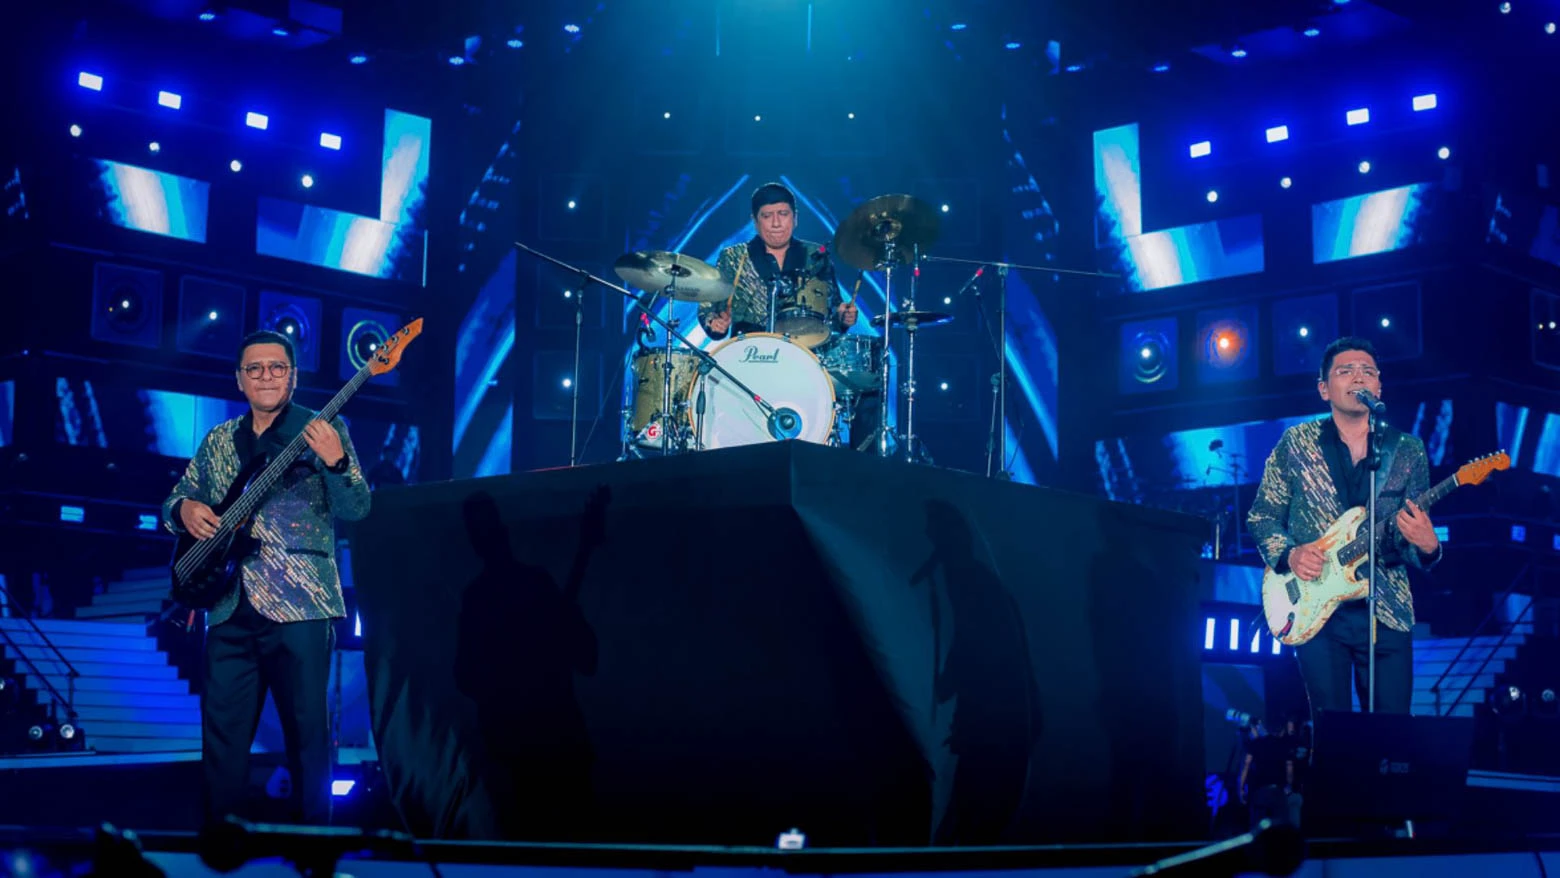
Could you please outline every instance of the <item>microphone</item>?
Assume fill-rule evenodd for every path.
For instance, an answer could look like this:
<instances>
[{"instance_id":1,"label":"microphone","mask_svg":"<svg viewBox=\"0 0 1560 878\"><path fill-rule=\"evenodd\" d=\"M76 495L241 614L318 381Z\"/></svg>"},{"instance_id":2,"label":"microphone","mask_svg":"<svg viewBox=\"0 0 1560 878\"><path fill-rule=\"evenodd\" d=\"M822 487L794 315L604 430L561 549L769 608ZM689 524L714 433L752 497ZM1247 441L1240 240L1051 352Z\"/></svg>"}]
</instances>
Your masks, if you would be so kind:
<instances>
[{"instance_id":1,"label":"microphone","mask_svg":"<svg viewBox=\"0 0 1560 878\"><path fill-rule=\"evenodd\" d=\"M967 282L959 289L955 296L961 296L974 287L978 280L982 277L986 266L983 265L977 269Z\"/></svg>"},{"instance_id":2,"label":"microphone","mask_svg":"<svg viewBox=\"0 0 1560 878\"><path fill-rule=\"evenodd\" d=\"M1359 401L1363 403L1372 414L1379 416L1385 415L1386 407L1382 401L1369 391L1364 389L1357 389L1351 392Z\"/></svg>"}]
</instances>

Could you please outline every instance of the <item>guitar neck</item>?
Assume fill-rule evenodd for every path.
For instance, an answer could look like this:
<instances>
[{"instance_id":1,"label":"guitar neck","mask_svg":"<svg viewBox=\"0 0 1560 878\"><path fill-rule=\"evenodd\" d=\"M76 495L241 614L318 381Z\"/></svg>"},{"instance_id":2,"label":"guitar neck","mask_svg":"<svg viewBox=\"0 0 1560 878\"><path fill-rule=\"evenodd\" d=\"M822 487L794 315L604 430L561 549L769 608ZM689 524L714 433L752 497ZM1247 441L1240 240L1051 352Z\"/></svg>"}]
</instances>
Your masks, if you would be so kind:
<instances>
[{"instance_id":1,"label":"guitar neck","mask_svg":"<svg viewBox=\"0 0 1560 878\"><path fill-rule=\"evenodd\" d=\"M281 475L303 452L307 444L304 435L301 431L284 448L233 506L222 515L223 527L227 526L230 521L236 523L249 518ZM317 419L330 422L372 375L366 365L318 412Z\"/></svg>"}]
</instances>

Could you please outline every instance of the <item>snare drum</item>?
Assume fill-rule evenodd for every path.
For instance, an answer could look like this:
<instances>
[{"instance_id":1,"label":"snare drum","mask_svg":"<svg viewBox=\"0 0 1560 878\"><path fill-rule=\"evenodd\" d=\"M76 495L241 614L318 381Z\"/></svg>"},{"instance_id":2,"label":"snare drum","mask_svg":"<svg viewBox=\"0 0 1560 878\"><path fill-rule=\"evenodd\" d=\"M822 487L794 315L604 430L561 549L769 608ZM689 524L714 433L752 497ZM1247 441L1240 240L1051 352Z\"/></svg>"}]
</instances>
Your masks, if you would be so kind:
<instances>
[{"instance_id":1,"label":"snare drum","mask_svg":"<svg viewBox=\"0 0 1560 878\"><path fill-rule=\"evenodd\" d=\"M824 346L814 351L840 392L865 393L879 389L880 379L877 369L880 340L871 336L855 334L842 334Z\"/></svg>"},{"instance_id":2,"label":"snare drum","mask_svg":"<svg viewBox=\"0 0 1560 878\"><path fill-rule=\"evenodd\" d=\"M628 426L630 435L636 443L651 446L660 446L665 422L652 426L652 420L658 412L669 411L672 425L682 426L687 424L686 407L679 404L686 401L685 391L697 372L698 362L694 354L679 349L672 352L671 400L663 401L664 380L663 365L666 361L666 350L659 348L638 350L633 359L631 385L632 398Z\"/></svg>"},{"instance_id":3,"label":"snare drum","mask_svg":"<svg viewBox=\"0 0 1560 878\"><path fill-rule=\"evenodd\" d=\"M789 336L796 344L809 349L828 341L831 333L830 286L824 281L815 278L809 280L783 303L777 307L774 328L776 332Z\"/></svg>"},{"instance_id":4,"label":"snare drum","mask_svg":"<svg viewBox=\"0 0 1560 878\"><path fill-rule=\"evenodd\" d=\"M694 413L699 448L711 449L790 439L828 444L834 425L834 391L829 378L814 353L779 334L754 333L737 336L710 350L714 360L785 418L772 423L760 406L719 371L710 371L704 379L704 411L702 416ZM691 401L698 399L700 380L696 374L686 398Z\"/></svg>"}]
</instances>

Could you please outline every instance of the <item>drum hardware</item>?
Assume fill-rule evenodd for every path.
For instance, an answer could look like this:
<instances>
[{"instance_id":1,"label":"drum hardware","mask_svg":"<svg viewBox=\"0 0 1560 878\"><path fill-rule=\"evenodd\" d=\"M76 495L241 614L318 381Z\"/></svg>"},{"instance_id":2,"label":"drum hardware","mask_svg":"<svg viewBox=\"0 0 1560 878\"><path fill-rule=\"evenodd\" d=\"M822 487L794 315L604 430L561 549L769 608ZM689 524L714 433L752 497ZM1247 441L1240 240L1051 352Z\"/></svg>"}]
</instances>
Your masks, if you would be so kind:
<instances>
[{"instance_id":1,"label":"drum hardware","mask_svg":"<svg viewBox=\"0 0 1560 878\"><path fill-rule=\"evenodd\" d=\"M668 282L658 293L676 301L716 301L730 296L731 286L720 280L718 271L702 261L679 254L660 250L626 254L618 260L615 269L624 280L657 283L664 277ZM649 305L655 296L637 297L632 291L515 241L515 246L526 253L578 275L585 281L598 284L625 297L649 320L663 328L667 334L663 367L663 411L668 412L674 408L664 402L673 398L669 388L673 366L671 341L674 337L681 346L715 370L745 395L745 399L758 409L773 429L784 428L794 420L796 414L777 409L704 351L693 344L669 322L657 315ZM671 454L671 445L667 434L663 433L662 454Z\"/></svg>"},{"instance_id":2,"label":"drum hardware","mask_svg":"<svg viewBox=\"0 0 1560 878\"><path fill-rule=\"evenodd\" d=\"M722 374L694 378L704 385L692 396L706 395L708 399L695 438L697 448L721 448L777 440L798 439L825 445L834 429L836 396L830 378L814 352L777 333L741 333L710 350L711 359ZM756 390L773 403L772 413L760 418L745 397ZM749 383L746 388L726 380L726 376L734 373Z\"/></svg>"},{"instance_id":3,"label":"drum hardware","mask_svg":"<svg viewBox=\"0 0 1560 878\"><path fill-rule=\"evenodd\" d=\"M885 318L893 314L895 268L900 265L918 265L922 251L934 244L941 229L937 212L928 203L908 195L884 195L864 202L841 223L836 233L834 250L846 263L864 271L882 269L885 273ZM876 437L878 456L889 457L894 428L889 423L891 329L896 322L883 323L884 348L880 368L879 384L882 397L882 415ZM915 461L918 457L913 431L914 375L913 367L914 337L912 328L909 343L906 386L909 390L906 411L907 430L902 442L908 460ZM910 295L901 309L915 314L915 280L912 272ZM911 320L905 327L913 327L916 321Z\"/></svg>"},{"instance_id":4,"label":"drum hardware","mask_svg":"<svg viewBox=\"0 0 1560 878\"><path fill-rule=\"evenodd\" d=\"M1006 410L1007 361L1005 349L1007 304L1007 277L1010 269L1017 269L1080 277L1117 278L1117 274L1093 271L1085 271L1026 265L997 261L984 261L950 257L927 256L924 261L976 266L976 272L958 293L972 290L983 324L989 326L980 297L978 281L987 267L996 267L998 274L998 332L991 340L999 370L993 378L994 388L993 411L987 445L987 478L993 475L994 458L1002 463L995 474L1001 479L1010 480L1012 475L1008 468L1011 460L1007 449Z\"/></svg>"}]
</instances>

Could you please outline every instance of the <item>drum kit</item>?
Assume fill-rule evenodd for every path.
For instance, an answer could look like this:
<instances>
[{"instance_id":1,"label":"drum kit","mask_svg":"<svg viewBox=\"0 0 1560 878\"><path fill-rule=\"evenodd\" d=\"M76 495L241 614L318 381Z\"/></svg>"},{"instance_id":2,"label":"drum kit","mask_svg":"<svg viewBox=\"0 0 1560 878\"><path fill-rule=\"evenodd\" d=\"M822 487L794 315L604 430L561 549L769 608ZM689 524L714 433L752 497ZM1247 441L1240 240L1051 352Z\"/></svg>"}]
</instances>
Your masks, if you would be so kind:
<instances>
[{"instance_id":1,"label":"drum kit","mask_svg":"<svg viewBox=\"0 0 1560 878\"><path fill-rule=\"evenodd\" d=\"M633 358L631 383L623 413L624 456L640 456L647 450L675 453L792 439L825 444L873 447L884 457L903 449L908 459L929 461L914 435L915 337L918 330L951 322L952 314L915 310L913 292L898 308L871 321L887 337L900 330L906 336L905 433L899 437L885 417L869 443L849 434L858 399L875 393L886 399L890 376L883 338L832 330L829 283L815 277L773 285L766 331L738 333L703 352L686 343L676 347L678 320L671 319L659 347L642 346ZM902 268L912 266L937 239L940 219L931 205L909 196L890 195L863 203L838 227L832 250L843 262L863 271L886 272L885 300L893 304L896 276ZM646 292L639 305L650 314L657 299L675 302L726 302L735 291L713 266L684 254L664 251L642 251L622 255L613 270L627 285ZM755 396L770 403L780 415L776 419L754 402Z\"/></svg>"},{"instance_id":2,"label":"drum kit","mask_svg":"<svg viewBox=\"0 0 1560 878\"><path fill-rule=\"evenodd\" d=\"M886 312L871 319L881 337L833 331L828 282L807 278L772 286L766 332L739 332L704 351L678 330L678 319L658 316L656 302L728 303L735 290L716 268L697 258L668 250L625 253L613 264L616 275L641 295L516 242L518 248L622 295L635 304L647 328L653 323L664 331L659 347L641 343L632 360L622 416L622 458L724 448L773 441L796 440L873 449L880 456L927 463L931 460L915 431L917 337L920 331L952 322L951 313L917 310L915 298L919 264L934 261L977 265L975 280L990 266L1002 277L998 338L1005 338L1006 272L1013 265L926 255L940 234L940 215L929 203L907 195L884 195L860 204L838 227L831 250L841 261L864 272L883 271ZM987 447L987 476L992 474L993 457L1006 464L1005 398L1006 358L997 351L1000 372L993 379L992 435ZM895 338L903 338L902 433L888 416ZM858 400L874 394L880 401L878 429L864 440L849 433ZM1047 272L1085 274L1043 267Z\"/></svg>"}]
</instances>

